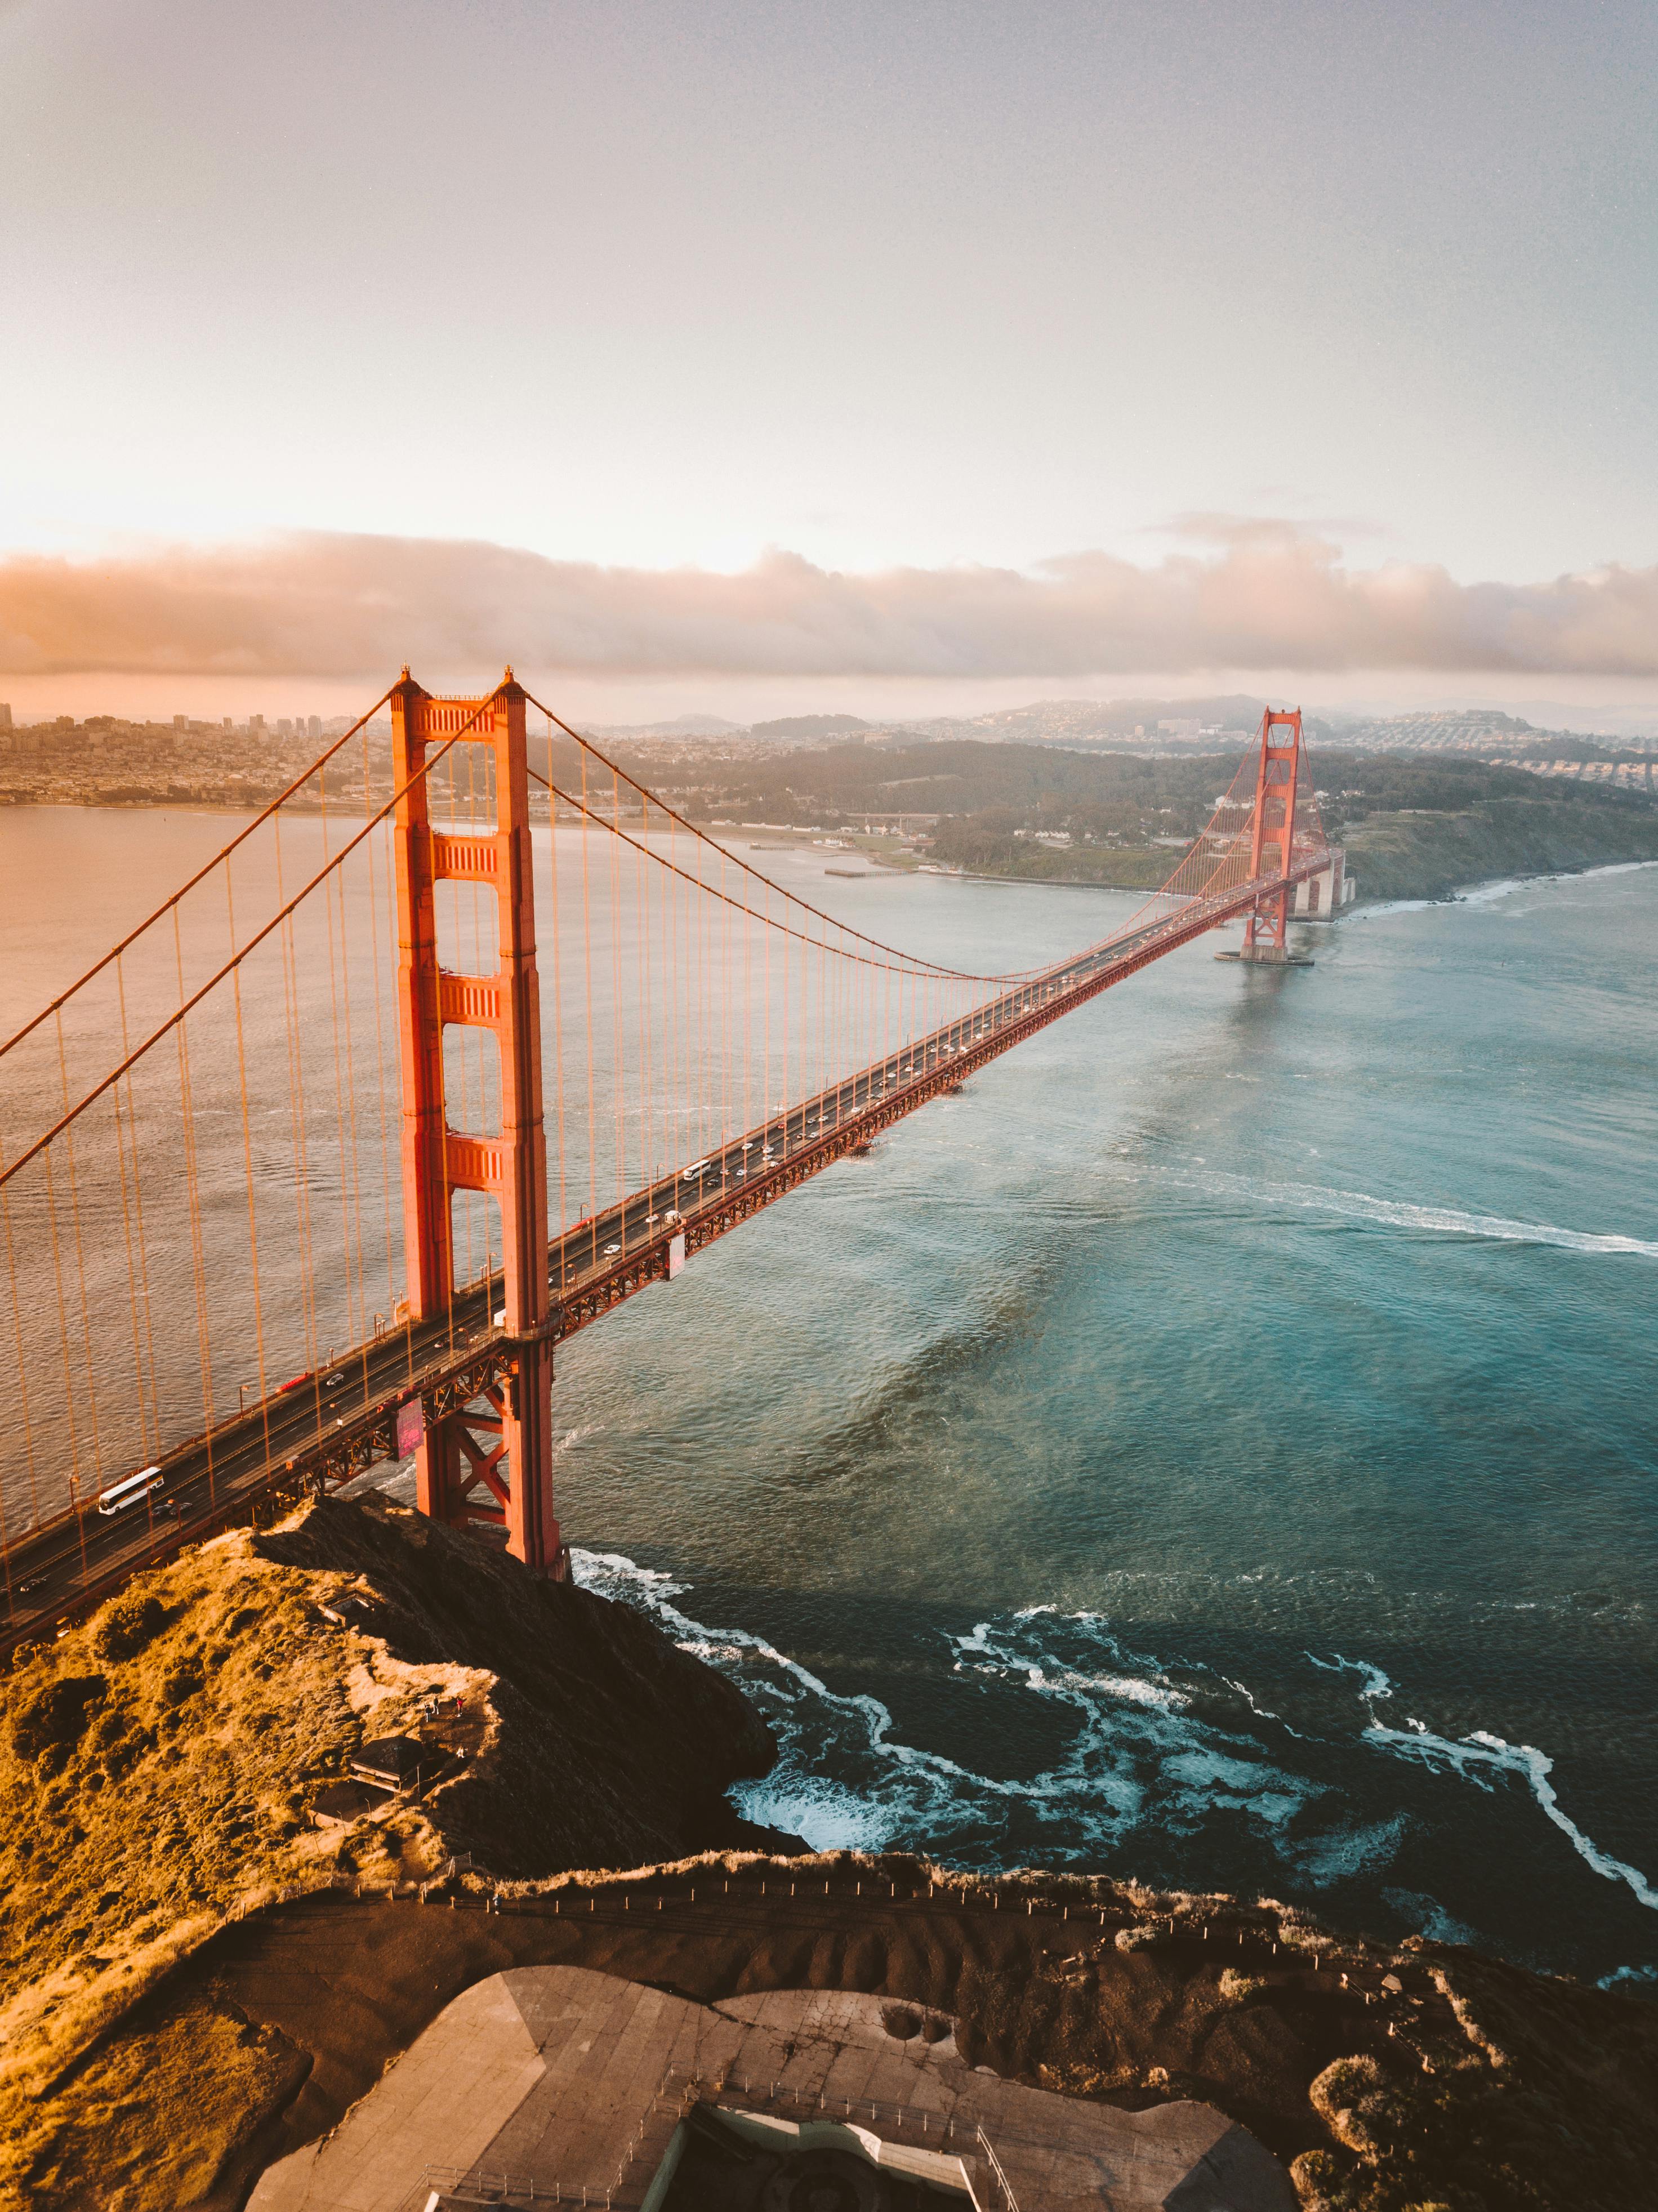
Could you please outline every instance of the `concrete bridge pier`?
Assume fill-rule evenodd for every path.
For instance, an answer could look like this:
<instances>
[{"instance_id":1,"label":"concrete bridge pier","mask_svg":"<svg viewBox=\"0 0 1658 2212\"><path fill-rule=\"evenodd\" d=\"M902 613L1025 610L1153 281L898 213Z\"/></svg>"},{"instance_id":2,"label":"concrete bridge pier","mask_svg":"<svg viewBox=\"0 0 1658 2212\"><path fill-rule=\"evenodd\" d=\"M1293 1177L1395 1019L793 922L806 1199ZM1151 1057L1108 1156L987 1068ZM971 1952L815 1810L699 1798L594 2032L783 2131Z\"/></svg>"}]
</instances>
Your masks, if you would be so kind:
<instances>
[{"instance_id":1,"label":"concrete bridge pier","mask_svg":"<svg viewBox=\"0 0 1658 2212\"><path fill-rule=\"evenodd\" d=\"M1284 968L1309 968L1315 964L1311 957L1295 952L1270 940L1264 942L1258 940L1238 950L1223 950L1213 956L1218 960L1254 964L1266 964Z\"/></svg>"}]
</instances>

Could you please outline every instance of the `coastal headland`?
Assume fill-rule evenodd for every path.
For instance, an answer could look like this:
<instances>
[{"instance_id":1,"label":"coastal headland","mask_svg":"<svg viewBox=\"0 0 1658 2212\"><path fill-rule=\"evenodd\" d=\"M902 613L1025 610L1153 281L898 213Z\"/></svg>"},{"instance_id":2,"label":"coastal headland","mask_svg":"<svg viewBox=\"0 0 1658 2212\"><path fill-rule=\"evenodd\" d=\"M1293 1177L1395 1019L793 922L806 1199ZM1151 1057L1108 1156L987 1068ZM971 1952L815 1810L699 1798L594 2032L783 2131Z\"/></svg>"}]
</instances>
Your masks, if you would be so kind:
<instances>
[{"instance_id":1,"label":"coastal headland","mask_svg":"<svg viewBox=\"0 0 1658 2212\"><path fill-rule=\"evenodd\" d=\"M459 1995L504 1970L567 1965L710 2003L771 1990L858 1991L939 2016L968 2068L1130 2112L1197 2103L1248 2131L1287 2167L1307 2208L1631 2206L1658 2157L1658 2011L1639 2002L1413 1938L1400 1948L1321 1928L1291 1905L1214 1895L1156 1893L1119 1875L1026 1872L970 1878L911 1852L822 1855L736 1818L723 1790L773 1759L769 1731L742 1692L624 1605L536 1579L490 1547L374 1498L317 1502L268 1531L235 1530L181 1556L13 1668L0 1770L9 1802L0 1850L11 1908L0 1954L4 2159L0 2203L50 2209L239 2207L266 2166L329 2132Z\"/></svg>"}]
</instances>

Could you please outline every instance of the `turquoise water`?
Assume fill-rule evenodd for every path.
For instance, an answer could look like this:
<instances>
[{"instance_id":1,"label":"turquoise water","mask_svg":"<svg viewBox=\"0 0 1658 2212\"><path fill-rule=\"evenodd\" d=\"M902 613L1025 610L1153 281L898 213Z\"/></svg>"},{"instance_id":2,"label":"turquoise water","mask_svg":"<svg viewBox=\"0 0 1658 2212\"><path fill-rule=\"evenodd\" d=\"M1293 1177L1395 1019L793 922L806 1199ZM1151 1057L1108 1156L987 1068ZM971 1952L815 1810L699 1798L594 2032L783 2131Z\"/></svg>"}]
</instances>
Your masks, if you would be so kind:
<instances>
[{"instance_id":1,"label":"turquoise water","mask_svg":"<svg viewBox=\"0 0 1658 2212\"><path fill-rule=\"evenodd\" d=\"M743 1807L821 1845L914 1846L965 1865L1073 1864L1304 1899L1339 1923L1481 1942L1529 1963L1637 1986L1658 1978L1658 1540L1651 1374L1658 1304L1658 869L1485 888L1458 905L1380 909L1304 935L1313 970L1244 973L1192 947L1059 1025L743 1231L561 1354L562 1503L588 1581L645 1604L745 1685L779 1729L784 1757ZM1015 957L1098 935L1127 903L1106 894L937 882L839 886L847 916L926 945Z\"/></svg>"}]
</instances>

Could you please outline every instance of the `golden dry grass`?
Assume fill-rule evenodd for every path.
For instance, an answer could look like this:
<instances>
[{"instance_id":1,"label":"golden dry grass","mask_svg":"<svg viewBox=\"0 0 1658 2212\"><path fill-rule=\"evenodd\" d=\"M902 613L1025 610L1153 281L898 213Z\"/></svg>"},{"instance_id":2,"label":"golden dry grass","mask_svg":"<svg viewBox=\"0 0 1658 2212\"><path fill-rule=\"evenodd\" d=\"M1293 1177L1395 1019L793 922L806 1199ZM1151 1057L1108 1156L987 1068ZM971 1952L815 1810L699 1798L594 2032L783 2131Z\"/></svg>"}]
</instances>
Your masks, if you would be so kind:
<instances>
[{"instance_id":1,"label":"golden dry grass","mask_svg":"<svg viewBox=\"0 0 1658 2212\"><path fill-rule=\"evenodd\" d=\"M575 1864L641 1863L720 1839L721 1789L740 1771L762 1771L774 1753L767 1731L738 1692L627 1609L572 1588L555 1589L471 1539L379 1504L326 1500L266 1534L234 1531L146 1575L52 1645L22 1656L7 1678L0 1747L0 1877L9 1908L0 1923L0 2203L26 2201L24 2177L52 2135L51 2095L109 2027L232 1916L293 1888L416 1880L486 1842L501 1872L538 1876ZM308 1810L319 1786L343 1777L363 1740L422 1731L422 1705L435 1691L465 1709L443 1731L469 1753L420 1803L389 1802L349 1828L318 1829ZM361 1624L341 1628L321 1610L349 1591L363 1602ZM122 2092L114 2080L95 2124L114 2126Z\"/></svg>"}]
</instances>

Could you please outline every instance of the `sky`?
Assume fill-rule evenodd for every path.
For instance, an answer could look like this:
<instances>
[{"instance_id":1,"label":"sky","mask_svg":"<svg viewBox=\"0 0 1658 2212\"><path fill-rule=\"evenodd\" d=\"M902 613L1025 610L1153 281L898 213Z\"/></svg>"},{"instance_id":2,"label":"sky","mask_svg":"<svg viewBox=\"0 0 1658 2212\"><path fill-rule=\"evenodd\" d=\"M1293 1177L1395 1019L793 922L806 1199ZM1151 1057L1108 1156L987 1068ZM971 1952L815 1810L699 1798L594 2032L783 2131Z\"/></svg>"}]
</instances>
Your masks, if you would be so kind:
<instances>
[{"instance_id":1,"label":"sky","mask_svg":"<svg viewBox=\"0 0 1658 2212\"><path fill-rule=\"evenodd\" d=\"M1308 696L1658 701L1658 15L1647 0L1282 1L823 1L469 0L0 0L6 153L0 174L0 690L23 710L336 710L383 686L405 657L433 687L485 687L508 658L585 714L967 711L1019 697L1286 685Z\"/></svg>"}]
</instances>

